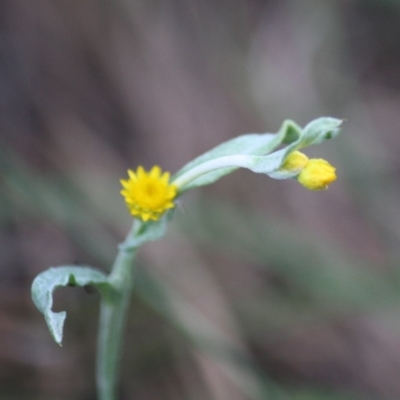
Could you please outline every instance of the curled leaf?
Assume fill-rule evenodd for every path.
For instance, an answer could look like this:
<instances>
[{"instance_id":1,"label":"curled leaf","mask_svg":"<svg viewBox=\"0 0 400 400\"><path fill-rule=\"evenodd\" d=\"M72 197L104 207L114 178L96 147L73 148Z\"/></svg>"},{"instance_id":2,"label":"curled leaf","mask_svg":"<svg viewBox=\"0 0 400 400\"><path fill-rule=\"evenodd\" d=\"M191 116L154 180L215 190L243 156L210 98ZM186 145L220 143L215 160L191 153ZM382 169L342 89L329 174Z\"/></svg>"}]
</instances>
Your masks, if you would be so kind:
<instances>
[{"instance_id":1,"label":"curled leaf","mask_svg":"<svg viewBox=\"0 0 400 400\"><path fill-rule=\"evenodd\" d=\"M91 286L98 288L102 295L109 298L113 295L114 290L108 282L106 274L88 267L64 266L51 268L39 274L33 281L31 290L33 302L41 313L43 314L51 334L56 342L61 345L63 334L63 328L66 315L66 311L58 312L52 312L53 298L53 291L59 287L68 286L80 286L84 287Z\"/></svg>"},{"instance_id":2,"label":"curled leaf","mask_svg":"<svg viewBox=\"0 0 400 400\"><path fill-rule=\"evenodd\" d=\"M187 164L172 177L172 183L177 185L180 193L192 188L212 183L240 167L246 168L258 173L264 173L275 179L287 179L295 176L293 172L279 170L286 158L290 153L308 146L321 143L338 135L340 131L341 120L329 117L322 117L311 122L302 129L292 121L286 120L276 134L246 134L228 141L203 154ZM278 149L281 145L286 146Z\"/></svg>"}]
</instances>

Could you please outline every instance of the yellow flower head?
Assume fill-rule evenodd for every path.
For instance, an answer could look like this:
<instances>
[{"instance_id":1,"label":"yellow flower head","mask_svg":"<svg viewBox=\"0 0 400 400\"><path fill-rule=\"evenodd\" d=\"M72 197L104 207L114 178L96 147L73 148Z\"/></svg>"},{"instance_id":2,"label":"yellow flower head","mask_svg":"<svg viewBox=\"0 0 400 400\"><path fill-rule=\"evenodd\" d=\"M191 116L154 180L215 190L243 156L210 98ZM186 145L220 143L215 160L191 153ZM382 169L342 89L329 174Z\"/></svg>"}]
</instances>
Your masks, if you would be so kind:
<instances>
[{"instance_id":1,"label":"yellow flower head","mask_svg":"<svg viewBox=\"0 0 400 400\"><path fill-rule=\"evenodd\" d=\"M297 171L301 171L306 165L309 159L308 158L305 154L298 151L294 151L287 157L280 169L292 172Z\"/></svg>"},{"instance_id":2,"label":"yellow flower head","mask_svg":"<svg viewBox=\"0 0 400 400\"><path fill-rule=\"evenodd\" d=\"M164 174L159 166L153 166L149 172L146 172L142 166L139 166L136 172L128 170L129 179L120 181L124 189L120 192L124 198L130 212L133 216L138 217L144 221L152 220L156 221L169 209L175 207L174 200L177 194L177 187L169 183L170 173L165 171Z\"/></svg>"},{"instance_id":3,"label":"yellow flower head","mask_svg":"<svg viewBox=\"0 0 400 400\"><path fill-rule=\"evenodd\" d=\"M300 173L297 178L298 182L305 187L311 190L322 190L327 188L329 184L336 180L337 177L335 171L337 169L325 160L321 159L310 159L304 168Z\"/></svg>"}]
</instances>

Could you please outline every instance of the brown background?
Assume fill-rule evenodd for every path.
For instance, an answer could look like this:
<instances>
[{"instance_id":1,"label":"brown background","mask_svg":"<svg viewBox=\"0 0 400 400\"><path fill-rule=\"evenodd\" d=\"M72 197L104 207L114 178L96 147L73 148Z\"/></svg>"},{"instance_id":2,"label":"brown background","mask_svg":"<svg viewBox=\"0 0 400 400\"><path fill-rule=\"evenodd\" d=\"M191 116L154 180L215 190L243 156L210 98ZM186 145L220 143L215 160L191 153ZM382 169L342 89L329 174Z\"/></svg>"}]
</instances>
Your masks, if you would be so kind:
<instances>
[{"instance_id":1,"label":"brown background","mask_svg":"<svg viewBox=\"0 0 400 400\"><path fill-rule=\"evenodd\" d=\"M338 168L339 179L327 192L310 193L295 182L273 180L241 170L213 185L186 194L165 239L142 247L139 258L137 282L127 330L120 399L285 400L400 399L399 259L400 219L400 5L399 1L237 0L114 0L1 0L0 11L0 400L95 399L94 366L98 297L76 288L57 291L55 309L68 311L64 344L60 349L52 340L43 319L30 300L30 284L36 275L50 266L86 263L107 271L116 253L116 244L122 240L132 223L119 194L119 179L125 176L126 169L157 164L173 172L199 154L228 139L247 132L275 132L287 117L302 125L324 114L345 119L342 137L309 150L308 155L327 158Z\"/></svg>"}]
</instances>

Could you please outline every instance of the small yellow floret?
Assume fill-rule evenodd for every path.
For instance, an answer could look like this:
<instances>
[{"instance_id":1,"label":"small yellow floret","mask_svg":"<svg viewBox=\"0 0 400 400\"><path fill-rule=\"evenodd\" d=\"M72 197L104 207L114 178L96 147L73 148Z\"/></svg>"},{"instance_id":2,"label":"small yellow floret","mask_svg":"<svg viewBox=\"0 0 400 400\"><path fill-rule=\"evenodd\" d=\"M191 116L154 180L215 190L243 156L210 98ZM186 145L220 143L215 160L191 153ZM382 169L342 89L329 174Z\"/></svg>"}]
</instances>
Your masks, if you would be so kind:
<instances>
[{"instance_id":1,"label":"small yellow floret","mask_svg":"<svg viewBox=\"0 0 400 400\"><path fill-rule=\"evenodd\" d=\"M280 169L280 170L284 170L292 172L299 171L301 171L306 165L309 159L308 158L305 154L298 151L294 151L288 156L282 165Z\"/></svg>"},{"instance_id":2,"label":"small yellow floret","mask_svg":"<svg viewBox=\"0 0 400 400\"><path fill-rule=\"evenodd\" d=\"M321 159L310 159L306 165L297 178L299 183L308 189L313 190L320 190L327 189L328 185L334 181L335 181L337 177L335 171L337 169L325 160Z\"/></svg>"},{"instance_id":3,"label":"small yellow floret","mask_svg":"<svg viewBox=\"0 0 400 400\"><path fill-rule=\"evenodd\" d=\"M139 166L136 172L128 170L129 179L120 181L124 189L120 192L124 198L127 206L130 212L134 217L138 217L144 221L152 220L156 221L169 209L175 207L174 200L177 194L177 187L169 183L170 173L165 171L164 174L159 166L153 166L149 172L146 172L142 166Z\"/></svg>"}]
</instances>

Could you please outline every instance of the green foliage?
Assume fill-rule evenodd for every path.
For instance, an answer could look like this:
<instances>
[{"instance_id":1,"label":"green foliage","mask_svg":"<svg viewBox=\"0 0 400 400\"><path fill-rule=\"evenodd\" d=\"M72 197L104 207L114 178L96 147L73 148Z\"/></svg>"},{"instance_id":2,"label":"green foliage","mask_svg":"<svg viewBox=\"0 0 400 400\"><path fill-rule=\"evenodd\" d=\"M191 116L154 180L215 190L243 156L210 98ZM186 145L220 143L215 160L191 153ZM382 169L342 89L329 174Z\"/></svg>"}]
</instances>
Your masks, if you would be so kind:
<instances>
[{"instance_id":1,"label":"green foliage","mask_svg":"<svg viewBox=\"0 0 400 400\"><path fill-rule=\"evenodd\" d=\"M342 124L342 120L328 117L322 117L310 122L300 133L298 138L285 148L267 157L260 158L259 160L255 159L255 164L252 170L253 172L264 173L275 179L285 179L293 177L290 173L279 169L286 158L289 154L297 150L300 150L306 147L324 142L326 140L336 137L340 132L340 125Z\"/></svg>"},{"instance_id":2,"label":"green foliage","mask_svg":"<svg viewBox=\"0 0 400 400\"><path fill-rule=\"evenodd\" d=\"M180 191L210 184L240 167L244 167L256 173L264 173L275 179L288 179L296 176L299 171L286 171L280 169L287 156L294 151L319 143L337 136L340 131L341 120L329 117L323 117L310 122L303 130L291 120L285 121L279 131L275 134L246 134L226 142L205 153L186 165L173 177L172 182L176 182L180 186ZM274 152L281 144L287 144L287 146ZM199 172L197 177L195 171Z\"/></svg>"},{"instance_id":3,"label":"green foliage","mask_svg":"<svg viewBox=\"0 0 400 400\"><path fill-rule=\"evenodd\" d=\"M290 120L286 120L280 129L276 134L269 133L259 134L245 134L225 142L196 158L187 164L174 175L172 180L175 180L190 170L206 162L220 157L234 155L261 155L270 153L283 143L298 137L301 133L301 129L297 124ZM185 186L184 190L213 183L222 177L238 168L232 167L217 170L204 175L191 182Z\"/></svg>"},{"instance_id":4,"label":"green foliage","mask_svg":"<svg viewBox=\"0 0 400 400\"><path fill-rule=\"evenodd\" d=\"M32 298L39 311L43 313L50 332L56 342L61 345L63 334L63 327L66 316L66 312L52 312L53 298L53 291L59 287L68 286L93 286L99 289L102 295L108 298L112 296L113 290L107 280L107 276L101 272L88 267L61 266L48 269L37 276L32 285Z\"/></svg>"},{"instance_id":5,"label":"green foliage","mask_svg":"<svg viewBox=\"0 0 400 400\"><path fill-rule=\"evenodd\" d=\"M165 235L167 231L168 223L172 218L174 210L169 210L160 220L156 221L150 221L144 222L139 219L135 220L134 224L130 233L122 244L119 245L120 249L125 250L130 250L136 248L149 241L154 241L160 239Z\"/></svg>"}]
</instances>

